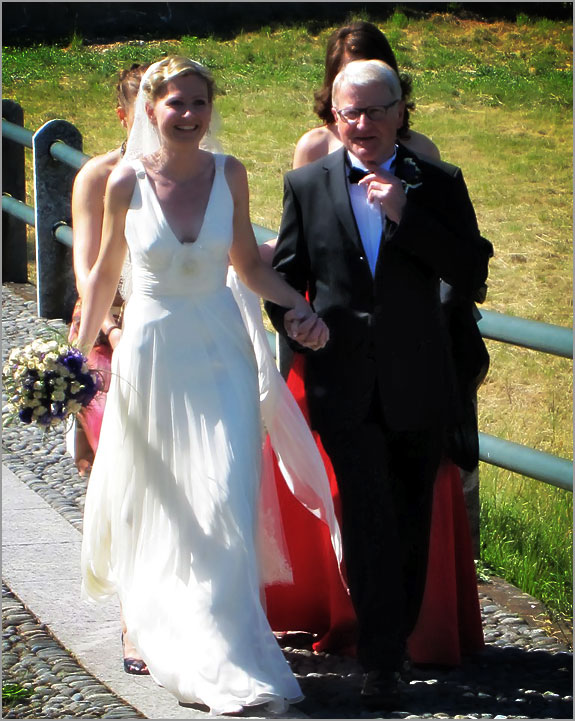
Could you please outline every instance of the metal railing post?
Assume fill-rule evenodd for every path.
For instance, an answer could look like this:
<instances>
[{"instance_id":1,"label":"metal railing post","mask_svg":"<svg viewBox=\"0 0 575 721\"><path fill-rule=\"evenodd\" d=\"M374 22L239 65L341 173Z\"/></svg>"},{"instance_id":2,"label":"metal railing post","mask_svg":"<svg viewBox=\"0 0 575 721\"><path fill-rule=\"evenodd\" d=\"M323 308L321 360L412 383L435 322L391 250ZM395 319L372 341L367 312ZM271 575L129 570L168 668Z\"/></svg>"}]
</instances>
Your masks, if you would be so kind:
<instances>
[{"instance_id":1,"label":"metal railing post","mask_svg":"<svg viewBox=\"0 0 575 721\"><path fill-rule=\"evenodd\" d=\"M77 295L72 260L72 249L54 240L54 229L62 222L71 223L71 195L74 179L77 171L65 163L55 160L51 152L51 146L59 140L74 148L82 150L82 137L79 131L69 122L61 120L52 120L41 127L33 136L36 233L37 289L38 317L59 318L70 321Z\"/></svg>"},{"instance_id":2,"label":"metal railing post","mask_svg":"<svg viewBox=\"0 0 575 721\"><path fill-rule=\"evenodd\" d=\"M28 280L27 266L26 224L8 213L2 213L2 280L25 284ZM3 136L2 143L2 188L4 193L22 202L26 202L25 177L25 146ZM12 100L2 99L2 117L15 124L22 127L24 114L20 105Z\"/></svg>"}]
</instances>

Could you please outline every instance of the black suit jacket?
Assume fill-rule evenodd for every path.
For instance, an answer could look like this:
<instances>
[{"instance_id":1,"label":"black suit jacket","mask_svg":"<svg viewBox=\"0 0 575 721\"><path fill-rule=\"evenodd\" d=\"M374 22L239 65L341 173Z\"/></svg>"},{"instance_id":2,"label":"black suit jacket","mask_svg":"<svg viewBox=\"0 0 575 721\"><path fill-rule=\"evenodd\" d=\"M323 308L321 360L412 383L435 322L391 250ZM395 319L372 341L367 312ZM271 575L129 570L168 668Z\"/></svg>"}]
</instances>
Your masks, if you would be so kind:
<instances>
[{"instance_id":1,"label":"black suit jacket","mask_svg":"<svg viewBox=\"0 0 575 721\"><path fill-rule=\"evenodd\" d=\"M323 350L307 353L305 383L312 426L320 431L355 426L368 413L376 387L386 423L395 430L414 430L451 422L459 413L457 386L446 321L441 309L439 286L442 277L460 297L472 302L479 288L485 283L491 244L480 235L474 211L460 170L453 166L419 157L399 145L395 174L411 185L400 224L388 223L383 235L374 277L371 273L354 218L346 181L345 154L343 148L313 163L286 174L284 181L284 210L273 265L302 294L308 293L313 307L330 328L330 341ZM265 307L276 329L285 336L283 321L285 309L268 302Z\"/></svg>"}]
</instances>

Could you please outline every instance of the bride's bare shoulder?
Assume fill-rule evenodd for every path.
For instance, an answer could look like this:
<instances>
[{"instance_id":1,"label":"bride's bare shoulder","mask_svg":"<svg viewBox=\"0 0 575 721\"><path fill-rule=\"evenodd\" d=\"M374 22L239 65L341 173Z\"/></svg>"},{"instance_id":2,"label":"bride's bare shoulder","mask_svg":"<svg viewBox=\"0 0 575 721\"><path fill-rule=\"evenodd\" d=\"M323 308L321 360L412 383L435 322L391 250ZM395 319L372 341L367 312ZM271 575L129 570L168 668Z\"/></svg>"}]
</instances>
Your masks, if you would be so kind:
<instances>
[{"instance_id":1,"label":"bride's bare shoulder","mask_svg":"<svg viewBox=\"0 0 575 721\"><path fill-rule=\"evenodd\" d=\"M114 187L121 186L135 182L136 172L133 166L127 163L119 163L111 171L108 181L108 187Z\"/></svg>"},{"instance_id":2,"label":"bride's bare shoulder","mask_svg":"<svg viewBox=\"0 0 575 721\"><path fill-rule=\"evenodd\" d=\"M328 126L320 126L312 129L306 132L297 142L293 158L293 168L297 168L312 162L330 153L332 149L331 147L334 136Z\"/></svg>"}]
</instances>

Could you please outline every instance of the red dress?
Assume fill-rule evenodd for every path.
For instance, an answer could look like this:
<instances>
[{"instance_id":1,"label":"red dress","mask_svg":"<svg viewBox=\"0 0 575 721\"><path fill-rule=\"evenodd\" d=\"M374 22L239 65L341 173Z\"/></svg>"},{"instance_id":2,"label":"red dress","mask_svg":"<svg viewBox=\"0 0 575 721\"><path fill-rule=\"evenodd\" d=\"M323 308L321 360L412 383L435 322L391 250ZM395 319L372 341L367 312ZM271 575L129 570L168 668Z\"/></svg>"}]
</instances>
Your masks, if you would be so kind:
<instances>
[{"instance_id":1,"label":"red dress","mask_svg":"<svg viewBox=\"0 0 575 721\"><path fill-rule=\"evenodd\" d=\"M113 350L108 339L101 332L88 356L88 364L90 368L97 369L101 374L103 382L103 390L96 395L92 401L77 414L76 420L80 425L93 452L97 450L106 398L106 393L109 387L111 367L111 361ZM68 339L71 343L78 337L81 315L81 302L79 298L74 307Z\"/></svg>"},{"instance_id":2,"label":"red dress","mask_svg":"<svg viewBox=\"0 0 575 721\"><path fill-rule=\"evenodd\" d=\"M459 472L454 464L446 462L441 467L435 484L427 582L420 616L416 628L407 643L412 663L455 666L460 664L462 656L480 651L484 644L471 538ZM340 576L327 527L308 512L289 492L276 462L275 476L286 544L292 568L293 583L265 586L268 619L274 631L305 631L317 634L319 640L313 645L316 651L355 655L356 616L349 596ZM288 385L309 423L303 381L303 355L296 354L288 379ZM339 493L333 469L318 436L314 433L330 482L336 514L341 518Z\"/></svg>"}]
</instances>

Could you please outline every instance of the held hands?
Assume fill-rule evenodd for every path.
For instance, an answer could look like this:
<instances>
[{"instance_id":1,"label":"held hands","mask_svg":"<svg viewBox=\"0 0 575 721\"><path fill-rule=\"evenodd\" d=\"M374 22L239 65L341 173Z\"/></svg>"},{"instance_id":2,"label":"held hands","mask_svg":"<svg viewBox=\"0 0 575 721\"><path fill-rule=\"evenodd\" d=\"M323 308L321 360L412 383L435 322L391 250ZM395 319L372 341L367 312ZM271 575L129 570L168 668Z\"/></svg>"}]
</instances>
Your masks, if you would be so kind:
<instances>
[{"instance_id":1,"label":"held hands","mask_svg":"<svg viewBox=\"0 0 575 721\"><path fill-rule=\"evenodd\" d=\"M287 312L284 317L284 326L289 337L301 345L312 350L318 350L324 347L327 343L329 339L329 330L322 319L317 316L312 310L310 306L302 299L303 302Z\"/></svg>"},{"instance_id":2,"label":"held hands","mask_svg":"<svg viewBox=\"0 0 575 721\"><path fill-rule=\"evenodd\" d=\"M382 210L391 221L397 224L400 222L406 202L406 198L401 181L397 177L392 174L379 169L377 173L371 173L360 180L358 185L367 186L367 198L370 203L375 204L379 204Z\"/></svg>"}]
</instances>

